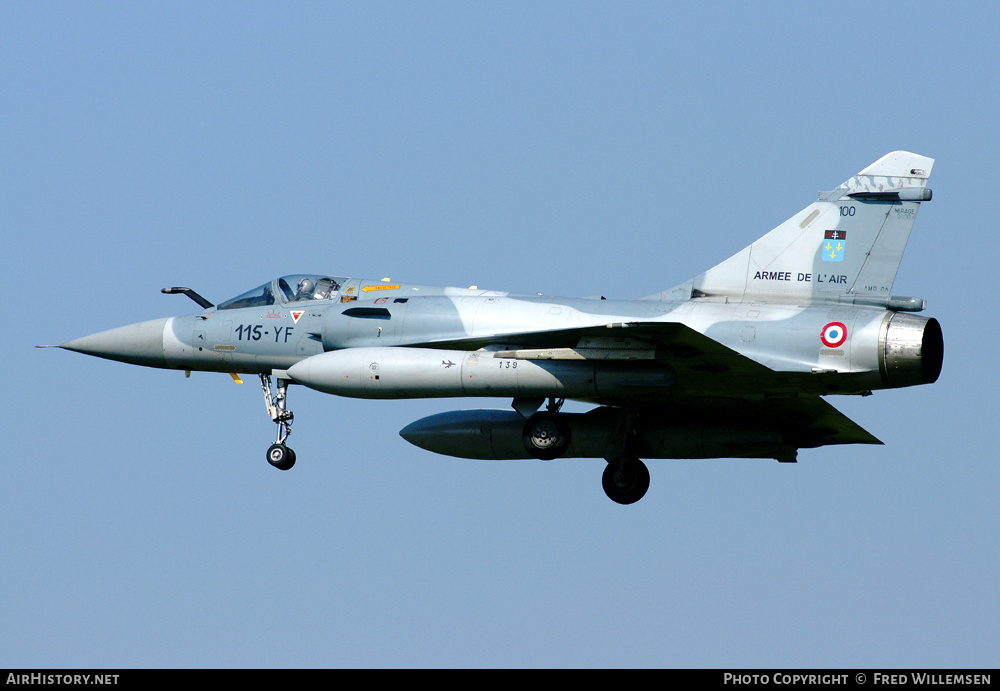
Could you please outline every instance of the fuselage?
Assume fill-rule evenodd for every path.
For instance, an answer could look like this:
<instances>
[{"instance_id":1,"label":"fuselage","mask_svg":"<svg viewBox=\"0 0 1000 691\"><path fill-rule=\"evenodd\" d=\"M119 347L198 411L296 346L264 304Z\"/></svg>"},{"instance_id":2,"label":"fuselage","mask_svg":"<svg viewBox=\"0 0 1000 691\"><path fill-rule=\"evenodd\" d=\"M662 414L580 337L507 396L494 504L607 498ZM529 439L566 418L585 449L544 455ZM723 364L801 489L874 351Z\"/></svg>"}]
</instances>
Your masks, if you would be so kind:
<instances>
[{"instance_id":1,"label":"fuselage","mask_svg":"<svg viewBox=\"0 0 1000 691\"><path fill-rule=\"evenodd\" d=\"M169 369L260 374L288 370L304 360L333 351L355 351L326 359L325 378L342 366L352 372L385 358L408 372L417 372L438 361L466 368L471 352L477 367L486 358L533 344L541 332L560 333L587 327L607 327L607 336L590 337L569 347L613 354L566 363L564 356L534 358L508 386L496 381L487 388L443 386L344 388L336 380L327 392L359 397L488 396L524 395L532 366L556 379L583 381L547 395L565 394L569 398L601 399L596 382L606 372L626 381L629 367L658 360L658 346L629 333L630 324L680 323L772 371L788 373L788 378L729 378L680 372L681 390L711 395L714 380L730 394L853 393L933 381L941 364L924 355L928 340L941 339L935 320L874 307L836 304L796 305L695 298L689 300L568 298L346 278L327 279L337 288L303 295L289 287L300 275L276 279L238 297L192 314L134 324L64 343L63 348L135 364ZM661 377L649 396L662 392ZM492 364L510 368L509 358ZM309 281L322 282L326 277L310 276Z\"/></svg>"}]
</instances>

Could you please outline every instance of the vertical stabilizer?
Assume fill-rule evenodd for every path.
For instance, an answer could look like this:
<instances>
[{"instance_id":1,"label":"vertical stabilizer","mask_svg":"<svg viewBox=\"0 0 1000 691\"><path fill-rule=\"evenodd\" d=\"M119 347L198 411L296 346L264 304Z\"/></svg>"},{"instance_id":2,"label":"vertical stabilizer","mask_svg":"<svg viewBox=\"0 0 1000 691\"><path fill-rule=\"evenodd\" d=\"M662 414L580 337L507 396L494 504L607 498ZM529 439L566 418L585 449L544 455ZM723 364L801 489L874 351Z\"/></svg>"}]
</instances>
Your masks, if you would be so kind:
<instances>
[{"instance_id":1,"label":"vertical stabilizer","mask_svg":"<svg viewBox=\"0 0 1000 691\"><path fill-rule=\"evenodd\" d=\"M881 299L889 296L920 202L931 200L931 191L926 187L934 159L903 151L896 151L884 156L832 191L820 194L816 201L732 257L684 284L657 296L663 299L686 297L722 297L733 300L789 301L808 302L838 299L841 295L852 294Z\"/></svg>"}]
</instances>

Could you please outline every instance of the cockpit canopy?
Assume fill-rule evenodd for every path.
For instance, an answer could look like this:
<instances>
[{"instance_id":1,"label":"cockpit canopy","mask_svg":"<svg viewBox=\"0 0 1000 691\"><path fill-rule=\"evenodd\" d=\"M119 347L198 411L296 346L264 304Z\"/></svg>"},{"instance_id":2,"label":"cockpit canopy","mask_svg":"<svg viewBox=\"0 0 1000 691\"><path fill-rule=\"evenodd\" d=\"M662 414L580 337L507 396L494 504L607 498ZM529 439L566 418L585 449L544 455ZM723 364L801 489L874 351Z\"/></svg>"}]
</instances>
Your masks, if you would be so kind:
<instances>
[{"instance_id":1,"label":"cockpit canopy","mask_svg":"<svg viewBox=\"0 0 1000 691\"><path fill-rule=\"evenodd\" d=\"M278 279L278 286L282 294L282 301L288 303L309 300L330 300L336 295L345 279L339 279L327 276L309 275L290 275Z\"/></svg>"},{"instance_id":2,"label":"cockpit canopy","mask_svg":"<svg viewBox=\"0 0 1000 691\"><path fill-rule=\"evenodd\" d=\"M274 305L277 297L281 304L288 304L313 300L328 300L335 299L342 285L347 279L321 275L303 274L285 276L264 284L218 305L216 309L221 310Z\"/></svg>"}]
</instances>

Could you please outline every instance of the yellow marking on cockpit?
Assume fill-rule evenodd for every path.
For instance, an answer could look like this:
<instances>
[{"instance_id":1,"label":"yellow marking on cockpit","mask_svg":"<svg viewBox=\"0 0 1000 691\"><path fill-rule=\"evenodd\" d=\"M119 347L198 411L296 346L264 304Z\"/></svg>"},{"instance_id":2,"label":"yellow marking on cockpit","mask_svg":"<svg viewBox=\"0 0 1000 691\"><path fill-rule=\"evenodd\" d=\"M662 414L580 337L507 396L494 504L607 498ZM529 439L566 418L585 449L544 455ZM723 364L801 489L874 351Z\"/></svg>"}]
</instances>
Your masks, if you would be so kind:
<instances>
[{"instance_id":1,"label":"yellow marking on cockpit","mask_svg":"<svg viewBox=\"0 0 1000 691\"><path fill-rule=\"evenodd\" d=\"M237 373L235 373L231 372L230 375L237 384L243 384L242 380Z\"/></svg>"},{"instance_id":2,"label":"yellow marking on cockpit","mask_svg":"<svg viewBox=\"0 0 1000 691\"><path fill-rule=\"evenodd\" d=\"M393 285L371 285L363 287L361 291L367 292L371 291L384 290L399 289L401 285L395 284Z\"/></svg>"}]
</instances>

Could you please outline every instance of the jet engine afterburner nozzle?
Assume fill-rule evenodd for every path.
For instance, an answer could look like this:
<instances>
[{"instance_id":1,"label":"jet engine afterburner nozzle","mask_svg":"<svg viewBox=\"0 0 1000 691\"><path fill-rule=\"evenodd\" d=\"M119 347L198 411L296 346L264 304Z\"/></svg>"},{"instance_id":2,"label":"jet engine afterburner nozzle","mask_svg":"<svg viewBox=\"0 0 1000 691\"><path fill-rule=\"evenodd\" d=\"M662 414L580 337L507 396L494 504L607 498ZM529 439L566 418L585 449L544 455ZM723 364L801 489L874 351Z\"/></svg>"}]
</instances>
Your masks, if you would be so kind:
<instances>
[{"instance_id":1,"label":"jet engine afterburner nozzle","mask_svg":"<svg viewBox=\"0 0 1000 691\"><path fill-rule=\"evenodd\" d=\"M887 315L882 325L879 338L879 365L882 378L890 388L898 388L935 382L940 374L943 362L943 334L939 323L936 319L895 312Z\"/></svg>"}]
</instances>

